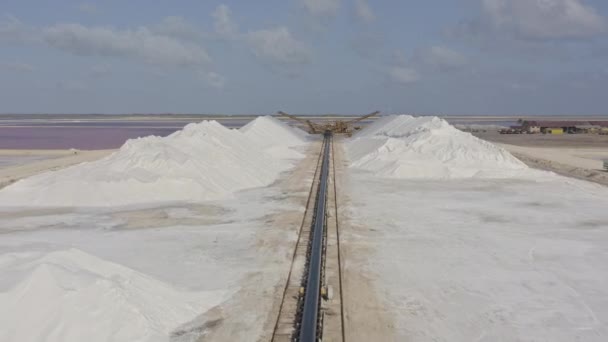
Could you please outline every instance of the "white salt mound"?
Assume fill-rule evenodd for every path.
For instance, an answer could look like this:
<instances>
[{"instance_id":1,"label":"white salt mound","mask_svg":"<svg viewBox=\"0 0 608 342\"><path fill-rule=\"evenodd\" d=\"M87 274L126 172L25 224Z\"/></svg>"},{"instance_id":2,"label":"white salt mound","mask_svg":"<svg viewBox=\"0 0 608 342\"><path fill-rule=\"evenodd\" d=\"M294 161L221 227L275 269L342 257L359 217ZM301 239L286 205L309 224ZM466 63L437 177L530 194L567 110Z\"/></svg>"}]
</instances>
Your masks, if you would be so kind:
<instances>
[{"instance_id":1,"label":"white salt mound","mask_svg":"<svg viewBox=\"0 0 608 342\"><path fill-rule=\"evenodd\" d=\"M309 134L298 128L292 127L278 119L270 116L265 116L257 118L241 128L240 129L247 137L266 147L271 146L298 146L307 143L309 138Z\"/></svg>"},{"instance_id":2,"label":"white salt mound","mask_svg":"<svg viewBox=\"0 0 608 342\"><path fill-rule=\"evenodd\" d=\"M502 148L457 129L444 120L437 117L414 117L407 115L383 117L356 134L346 145L347 153L353 167L370 171L379 176L399 178L439 179L468 178L472 177L487 178L500 178L520 175L529 168Z\"/></svg>"},{"instance_id":3,"label":"white salt mound","mask_svg":"<svg viewBox=\"0 0 608 342\"><path fill-rule=\"evenodd\" d=\"M304 145L309 141L309 134L297 128L291 126L277 119L270 116L264 116L257 118L241 128L240 131L247 137L264 147L266 153L278 158L291 158L295 157L302 158L305 156L293 148Z\"/></svg>"},{"instance_id":4,"label":"white salt mound","mask_svg":"<svg viewBox=\"0 0 608 342\"><path fill-rule=\"evenodd\" d=\"M189 292L177 289L167 284L123 266L106 261L76 249L68 249L41 255L23 257L7 254L0 257L0 266L3 276L3 286L0 290L0 341L36 342L41 341L51 342L84 341L94 342L125 341L138 342L167 341L173 330L223 301L226 295L223 291L205 292ZM10 280L8 288L6 282Z\"/></svg>"},{"instance_id":5,"label":"white salt mound","mask_svg":"<svg viewBox=\"0 0 608 342\"><path fill-rule=\"evenodd\" d=\"M284 171L293 166L293 159L301 156L296 153L275 155L266 151L273 142L262 143L262 139L253 139L237 130L231 130L214 121L204 121L197 124L190 124L167 137L152 136L129 140L118 151L107 157L97 161L81 164L58 171L45 173L22 180L0 191L0 205L11 206L116 206L156 202L183 201L196 202L224 197L243 189L269 185ZM270 133L282 138L293 133L278 126ZM264 128L259 128L260 136Z\"/></svg>"}]
</instances>

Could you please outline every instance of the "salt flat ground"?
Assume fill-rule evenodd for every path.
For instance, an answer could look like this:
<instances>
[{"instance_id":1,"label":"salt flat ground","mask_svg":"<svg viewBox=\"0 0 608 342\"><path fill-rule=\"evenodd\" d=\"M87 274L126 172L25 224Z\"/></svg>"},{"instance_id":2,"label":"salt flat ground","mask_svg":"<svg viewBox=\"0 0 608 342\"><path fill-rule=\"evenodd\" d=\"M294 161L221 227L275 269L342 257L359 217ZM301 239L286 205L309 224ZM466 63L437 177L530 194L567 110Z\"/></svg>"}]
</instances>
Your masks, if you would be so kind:
<instances>
[{"instance_id":1,"label":"salt flat ground","mask_svg":"<svg viewBox=\"0 0 608 342\"><path fill-rule=\"evenodd\" d=\"M172 139L142 139L133 155L129 145L104 161L58 172L64 178L48 175L13 184L0 192L4 205L0 210L0 341L230 341L269 340L318 155L320 142L300 145L298 153L287 153L283 148L290 135L283 129L268 128L273 120L267 118L248 128L248 139L210 122L189 127ZM337 144L342 248L344 252L346 329L350 341L607 341L608 333L608 189L599 185L531 170L502 149L458 131L439 118L390 117L353 137L342 160L342 141ZM145 193L104 191L125 178L148 189ZM159 203L162 199L180 200L183 191L191 195L196 204ZM104 206L125 201L154 200L145 206ZM39 209L31 202L54 203L63 203L64 209ZM74 205L92 199L103 208L74 209ZM217 189L217 195L201 201L197 195ZM250 175L237 187L233 186L240 172ZM9 209L19 195L24 208ZM174 181L188 186L170 193ZM214 168L226 157L231 159L226 168ZM24 165L48 164L56 158ZM225 184L224 191L206 185ZM209 148L201 152L197 148L209 142Z\"/></svg>"},{"instance_id":2,"label":"salt flat ground","mask_svg":"<svg viewBox=\"0 0 608 342\"><path fill-rule=\"evenodd\" d=\"M232 130L214 121L191 124L167 137L152 137L130 140L117 151L91 151L2 169L9 177L7 186L0 191L0 319L0 341L101 341L137 342L214 340L219 341L268 340L276 319L276 314L318 157L319 141L270 117L260 117L238 130Z\"/></svg>"},{"instance_id":3,"label":"salt flat ground","mask_svg":"<svg viewBox=\"0 0 608 342\"><path fill-rule=\"evenodd\" d=\"M53 157L42 155L30 155L18 156L8 155L10 156L4 155L0 155L0 168L3 168L16 165L23 165L29 163L47 159L51 158Z\"/></svg>"},{"instance_id":4,"label":"salt flat ground","mask_svg":"<svg viewBox=\"0 0 608 342\"><path fill-rule=\"evenodd\" d=\"M352 230L343 232L345 246L357 247L368 256L358 258L359 264L346 263L347 269L357 269L368 273L394 322L388 323L394 327L394 341L608 341L608 211L608 188L590 183L549 174L545 180L491 179L429 180L383 179L362 171L352 170L348 182L349 207L344 209L352 221Z\"/></svg>"},{"instance_id":5,"label":"salt flat ground","mask_svg":"<svg viewBox=\"0 0 608 342\"><path fill-rule=\"evenodd\" d=\"M73 151L67 150L0 150L0 189L18 180L42 173L63 168L84 162L96 160L110 154L112 150L79 151L75 154Z\"/></svg>"},{"instance_id":6,"label":"salt flat ground","mask_svg":"<svg viewBox=\"0 0 608 342\"><path fill-rule=\"evenodd\" d=\"M555 148L545 147L541 148L520 146L503 144L499 144L512 153L519 153L527 155L531 157L543 159L569 166L582 168L590 170L603 170L603 160L608 160L608 146L603 148L587 148L583 147L573 148Z\"/></svg>"},{"instance_id":7,"label":"salt flat ground","mask_svg":"<svg viewBox=\"0 0 608 342\"><path fill-rule=\"evenodd\" d=\"M539 158L558 163L563 165L582 168L592 170L603 170L602 161L608 159L608 135L584 134L574 134L552 135L536 134L506 135L491 131L475 133L474 135L486 140L498 143L501 146L514 153L520 153L535 158Z\"/></svg>"},{"instance_id":8,"label":"salt flat ground","mask_svg":"<svg viewBox=\"0 0 608 342\"><path fill-rule=\"evenodd\" d=\"M72 257L74 250L142 273L185 293L197 293L200 300L190 318L173 326L172 330L218 305L223 305L245 287L255 299L255 307L239 312L243 330L248 330L253 336L261 334L269 309L256 311L265 306L264 301L272 302L272 292L281 275L281 261L268 249L258 249L256 245L271 214L290 208L281 198L281 194L271 190L249 192L237 201L219 202L209 206L156 208L138 211L112 212L27 213L27 216L15 216L4 214L1 221L0 249L3 278L0 282L0 292L6 291L23 281L18 269L30 262L30 256L47 255L58 252L70 252ZM108 330L97 336L90 336L89 328L105 326L96 320L111 320L113 315L103 315L104 310L120 311L121 301L100 303L94 299L81 298L77 304L83 306L83 311L101 311L102 315L77 318L70 314L64 315L60 312L77 310L65 302L54 307L58 312L36 315L37 306L22 302L4 301L4 314L0 315L0 325L6 327L16 324L32 324L39 335L31 337L27 330L21 330L12 335L7 331L0 333L0 341L41 341L40 336L47 336L46 341L61 341L64 336L52 334L61 327L47 323L52 313L61 317L57 321L65 320L73 340L75 327L80 322L83 328L76 336L83 340L104 341L125 341L129 339L145 341L163 340L159 336L147 335L146 330L153 327L132 327L135 331L127 337L114 335L118 329L118 324L108 324ZM166 311L184 304L170 299L158 298ZM63 285L64 275L59 273L57 277L41 279L47 287L56 282ZM267 232L266 239L273 238L290 239L285 231ZM73 276L82 276L98 267L98 265L85 266ZM149 298L142 307L133 306L146 315L146 306L155 299ZM42 297L38 305L44 307L54 299ZM280 255L287 253L279 243L273 251ZM225 312L214 319L224 319ZM46 324L49 328L40 330Z\"/></svg>"},{"instance_id":9,"label":"salt flat ground","mask_svg":"<svg viewBox=\"0 0 608 342\"><path fill-rule=\"evenodd\" d=\"M144 208L67 209L43 209L3 210L0 215L0 298L3 308L0 318L0 326L13 328L0 330L0 341L154 341L167 340L169 334L172 341L195 341L200 338L216 341L266 340L276 317L275 311L288 270L316 160L316 153L307 153L311 156L302 160L294 170L286 172L271 186L238 192L231 198L197 204L173 204ZM163 298L166 294L154 292L157 287L169 288L180 295ZM143 277L155 286L147 285L151 293L136 288ZM118 299L100 301L99 294L118 293ZM108 284L109 289L97 289L86 281L94 273L92 284ZM28 301L18 296L14 289L19 289L35 298ZM32 273L41 274L40 269L46 270L40 278L31 278ZM96 274L101 269L113 269L107 274ZM32 280L38 280L39 287L31 289ZM161 311L181 313L176 318ZM90 260L74 265L76 259ZM101 330L91 335L91 329Z\"/></svg>"},{"instance_id":10,"label":"salt flat ground","mask_svg":"<svg viewBox=\"0 0 608 342\"><path fill-rule=\"evenodd\" d=\"M603 160L608 160L608 136L592 134L571 134L555 135L533 134L520 134L510 135L502 134L492 131L473 133L477 137L497 143L530 166L554 172L563 175L590 181L608 186L608 171L603 169Z\"/></svg>"}]
</instances>

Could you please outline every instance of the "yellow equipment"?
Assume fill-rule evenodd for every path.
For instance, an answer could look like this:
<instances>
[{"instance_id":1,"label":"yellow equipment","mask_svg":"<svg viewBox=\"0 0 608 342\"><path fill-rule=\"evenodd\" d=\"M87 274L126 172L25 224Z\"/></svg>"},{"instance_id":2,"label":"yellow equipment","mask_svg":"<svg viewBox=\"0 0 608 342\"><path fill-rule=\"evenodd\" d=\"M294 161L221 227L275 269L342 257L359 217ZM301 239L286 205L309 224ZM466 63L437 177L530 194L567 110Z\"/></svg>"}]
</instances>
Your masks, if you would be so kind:
<instances>
[{"instance_id":1,"label":"yellow equipment","mask_svg":"<svg viewBox=\"0 0 608 342\"><path fill-rule=\"evenodd\" d=\"M351 136L354 130L361 129L357 126L353 126L354 123L359 122L366 119L380 114L380 112L376 111L367 115L350 120L337 120L325 122L324 123L314 122L309 119L305 119L279 111L278 115L284 116L301 123L308 127L309 133L314 134L322 134L326 132L330 132L334 134L346 134L347 136Z\"/></svg>"}]
</instances>

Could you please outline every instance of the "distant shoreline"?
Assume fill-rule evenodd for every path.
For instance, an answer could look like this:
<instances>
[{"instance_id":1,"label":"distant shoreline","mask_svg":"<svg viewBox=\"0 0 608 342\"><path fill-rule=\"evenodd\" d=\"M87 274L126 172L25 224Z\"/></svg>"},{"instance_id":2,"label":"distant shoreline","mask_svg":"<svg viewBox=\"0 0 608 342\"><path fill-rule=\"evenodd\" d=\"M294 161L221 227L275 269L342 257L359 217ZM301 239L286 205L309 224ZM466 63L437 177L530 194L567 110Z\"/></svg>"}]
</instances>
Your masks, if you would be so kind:
<instances>
[{"instance_id":1,"label":"distant shoreline","mask_svg":"<svg viewBox=\"0 0 608 342\"><path fill-rule=\"evenodd\" d=\"M148 136L167 136L181 129L187 124L199 122L206 120L214 120L227 127L235 129L245 125L256 117L251 115L235 115L229 116L207 115L172 115L168 114L142 115L58 114L20 114L18 115L0 115L0 148L9 149L66 149L73 148L85 150L114 149L123 145L126 140ZM516 125L519 119L526 119L526 117L508 116L486 116L473 115L469 116L439 116L453 125L477 125L486 126L491 130L497 126L506 127ZM352 116L330 116L306 116L305 118L317 122L352 119ZM359 121L358 126L364 126L374 121L374 118ZM544 119L564 120L569 117L545 116ZM591 117L575 117L579 120L591 120ZM599 118L608 120L608 117L594 117L595 121ZM291 121L291 119L278 117L282 120Z\"/></svg>"},{"instance_id":2,"label":"distant shoreline","mask_svg":"<svg viewBox=\"0 0 608 342\"><path fill-rule=\"evenodd\" d=\"M259 116L270 115L275 115L274 113L262 114L13 114L10 113L6 114L0 114L0 120L32 120L36 119L47 120L81 120L94 121L117 120L189 120L194 119L198 120L202 119L211 120L215 119L220 120L237 120L252 119ZM562 120L571 119L581 120L602 118L608 120L608 114L602 115L551 115L547 114L539 115L466 115L426 114L404 113L415 116L437 116L445 119L482 120L512 120L541 117L547 119L553 118ZM312 114L296 114L295 115L313 119L333 119L357 117L362 114L330 114L326 115ZM380 115L393 115L384 113Z\"/></svg>"}]
</instances>

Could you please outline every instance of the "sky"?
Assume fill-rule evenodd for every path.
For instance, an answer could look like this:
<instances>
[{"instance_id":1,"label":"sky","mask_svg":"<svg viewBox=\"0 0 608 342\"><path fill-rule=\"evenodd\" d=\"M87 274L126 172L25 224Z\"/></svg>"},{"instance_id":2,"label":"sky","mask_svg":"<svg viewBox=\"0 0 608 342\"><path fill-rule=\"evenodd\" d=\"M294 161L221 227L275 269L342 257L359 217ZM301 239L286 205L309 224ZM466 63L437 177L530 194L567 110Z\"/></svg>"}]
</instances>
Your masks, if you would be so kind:
<instances>
[{"instance_id":1,"label":"sky","mask_svg":"<svg viewBox=\"0 0 608 342\"><path fill-rule=\"evenodd\" d=\"M0 113L156 113L267 114L280 110L298 114L327 113L362 114L378 110L387 113L453 115L608 115L608 0L267 0L263 1L161 0L107 0L95 2L67 1L2 0L0 7Z\"/></svg>"}]
</instances>

